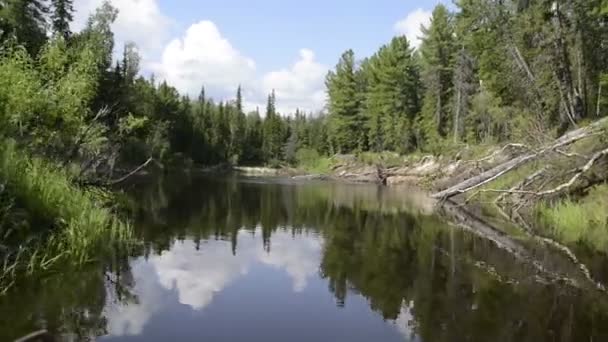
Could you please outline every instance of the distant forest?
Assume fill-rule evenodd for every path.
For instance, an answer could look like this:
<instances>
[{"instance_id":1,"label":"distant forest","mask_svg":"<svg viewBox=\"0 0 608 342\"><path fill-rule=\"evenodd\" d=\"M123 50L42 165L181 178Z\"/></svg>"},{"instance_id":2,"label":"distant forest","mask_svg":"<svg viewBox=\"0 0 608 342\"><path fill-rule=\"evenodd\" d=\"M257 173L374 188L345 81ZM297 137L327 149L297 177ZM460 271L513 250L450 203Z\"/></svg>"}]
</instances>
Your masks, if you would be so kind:
<instances>
[{"instance_id":1,"label":"distant forest","mask_svg":"<svg viewBox=\"0 0 608 342\"><path fill-rule=\"evenodd\" d=\"M352 49L344 52L326 78L327 102L326 109L318 113L277 113L275 93L268 94L268 103L262 112L244 112L241 88L235 89L235 100L215 102L206 95L202 79L200 95L194 99L180 93L166 82L140 76L140 57L133 43L116 48L111 26L118 12L107 1L91 16L82 32L70 32L73 11L72 0L53 0L48 8L42 0L10 0L0 2L1 58L0 63L0 133L31 154L64 164L77 162L85 174L111 169L116 165L137 165L152 157L164 165L267 164L297 164L300 158L345 153L392 151L404 154L417 151L438 154L446 149L465 145L553 137L584 120L592 120L605 115L608 101L608 0L572 0L558 1L536 0L457 0L453 11L440 4L433 10L430 26L422 28L421 47L415 49L405 36L395 37L370 57L357 59ZM120 60L112 60L115 48L124 50Z\"/></svg>"}]
</instances>

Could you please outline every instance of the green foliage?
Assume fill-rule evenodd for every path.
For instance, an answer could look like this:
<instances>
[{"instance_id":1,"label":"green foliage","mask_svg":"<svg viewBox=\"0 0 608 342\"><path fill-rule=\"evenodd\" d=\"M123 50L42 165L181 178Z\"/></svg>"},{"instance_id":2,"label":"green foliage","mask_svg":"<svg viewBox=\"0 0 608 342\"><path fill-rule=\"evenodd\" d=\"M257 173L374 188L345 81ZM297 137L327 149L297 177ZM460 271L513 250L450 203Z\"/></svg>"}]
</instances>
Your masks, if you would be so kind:
<instances>
[{"instance_id":1,"label":"green foliage","mask_svg":"<svg viewBox=\"0 0 608 342\"><path fill-rule=\"evenodd\" d=\"M364 164L371 165L380 165L384 167L391 167L402 166L406 161L406 159L397 153L386 151L381 152L364 152L357 155L357 160Z\"/></svg>"},{"instance_id":2,"label":"green foliage","mask_svg":"<svg viewBox=\"0 0 608 342\"><path fill-rule=\"evenodd\" d=\"M107 194L98 190L84 190L74 186L73 175L58 166L38 158L30 158L15 147L15 142L5 140L0 149L0 177L3 181L4 191L15 196L12 205L26 213L29 220L28 224L0 226L5 242L14 241L14 234L21 238L16 241L22 244L22 248L4 255L6 267L1 271L0 280L6 282L19 275L19 271L26 267L29 273L47 270L56 262L63 261L78 265L88 262L98 253L105 248L110 248L129 239L131 232L131 227L123 223L107 207Z\"/></svg>"},{"instance_id":3,"label":"green foliage","mask_svg":"<svg viewBox=\"0 0 608 342\"><path fill-rule=\"evenodd\" d=\"M12 38L25 47L29 54L36 56L46 40L46 26L48 9L45 2L40 0L7 0L0 3L0 20L2 32L0 37L4 40Z\"/></svg>"},{"instance_id":4,"label":"green foliage","mask_svg":"<svg viewBox=\"0 0 608 342\"><path fill-rule=\"evenodd\" d=\"M363 117L361 113L361 98L357 94L359 88L357 75L358 71L356 67L354 53L352 50L345 51L336 66L335 71L330 71L326 78L326 84L328 96L329 121L329 135L334 152L344 153L349 152L362 147L363 143L361 133L364 126Z\"/></svg>"},{"instance_id":5,"label":"green foliage","mask_svg":"<svg viewBox=\"0 0 608 342\"><path fill-rule=\"evenodd\" d=\"M411 151L416 139L412 129L414 119L420 110L418 94L420 83L417 66L412 56L412 51L406 37L394 37L390 44L383 46L364 66L370 70L364 70L368 75L368 80L366 98L366 108L368 127L368 139L371 150L375 151L390 150L402 152Z\"/></svg>"},{"instance_id":6,"label":"green foliage","mask_svg":"<svg viewBox=\"0 0 608 342\"><path fill-rule=\"evenodd\" d=\"M296 159L298 167L299 167L311 173L325 174L329 172L333 163L332 162L331 158L326 157L322 157L317 150L308 148L300 148L296 153L295 159Z\"/></svg>"},{"instance_id":7,"label":"green foliage","mask_svg":"<svg viewBox=\"0 0 608 342\"><path fill-rule=\"evenodd\" d=\"M451 15L445 6L439 5L434 9L431 19L431 25L427 28L423 28L423 39L420 51L422 71L425 87L425 91L421 116L421 127L427 141L431 144L437 144L439 140L445 138L449 132L453 102L452 98L455 49L454 30Z\"/></svg>"},{"instance_id":8,"label":"green foliage","mask_svg":"<svg viewBox=\"0 0 608 342\"><path fill-rule=\"evenodd\" d=\"M66 40L70 37L71 33L70 28L70 23L73 19L73 14L74 10L72 0L52 0L52 14L51 16L53 29L56 34L63 36Z\"/></svg>"},{"instance_id":9,"label":"green foliage","mask_svg":"<svg viewBox=\"0 0 608 342\"><path fill-rule=\"evenodd\" d=\"M584 243L599 251L606 251L608 247L608 213L606 210L606 198L608 198L608 185L601 185L593 188L589 191L588 195L579 200L569 198L561 200L554 204L550 204L544 202L538 205L536 209L538 219L542 226L549 227L551 233L567 243Z\"/></svg>"}]
</instances>

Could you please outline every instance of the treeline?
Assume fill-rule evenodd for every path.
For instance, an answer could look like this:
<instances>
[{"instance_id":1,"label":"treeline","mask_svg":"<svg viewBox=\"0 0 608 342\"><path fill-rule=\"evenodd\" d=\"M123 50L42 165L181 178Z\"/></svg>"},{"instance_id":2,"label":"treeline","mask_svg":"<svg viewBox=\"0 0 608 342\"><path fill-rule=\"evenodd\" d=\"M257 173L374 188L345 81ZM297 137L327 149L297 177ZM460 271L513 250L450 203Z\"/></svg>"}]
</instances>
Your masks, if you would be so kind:
<instances>
[{"instance_id":1,"label":"treeline","mask_svg":"<svg viewBox=\"0 0 608 342\"><path fill-rule=\"evenodd\" d=\"M115 166L135 165L151 158L165 165L179 165L191 163L210 165L225 163L240 164L277 164L287 161L295 161L297 150L310 148L323 153L328 152L325 116L297 111L288 115L277 114L274 91L269 97L264 116L257 110L245 114L240 85L233 100L216 102L206 95L203 87L198 97L193 99L181 94L173 86L150 77L140 76L140 57L133 43L125 44L121 58L112 58L115 47L111 26L119 13L107 1L90 17L84 30L75 34L70 31L73 9L72 0L54 0L49 7L41 0L10 0L0 3L0 30L2 43L0 93L3 136L18 140L20 148L64 164L78 164L82 175L112 174ZM53 36L47 34L47 27L53 27Z\"/></svg>"},{"instance_id":2,"label":"treeline","mask_svg":"<svg viewBox=\"0 0 608 342\"><path fill-rule=\"evenodd\" d=\"M608 104L608 0L569 0L557 2L542 0L458 0L454 12L439 4L434 10L430 25L423 29L421 46L416 50L405 36L395 37L370 57L358 61L351 50L345 52L327 78L327 114L295 113L277 113L274 92L269 95L264 115L258 110L245 114L241 88L235 89L234 100L215 102L203 90L195 100L180 93L171 85L139 74L140 57L134 44L125 44L121 58L113 59L115 47L111 26L118 13L107 1L93 14L82 32L72 33L69 28L73 15L72 0L52 0L50 8L41 0L10 0L0 3L0 28L2 43L0 94L3 134L14 139L31 152L67 164L79 164L83 174L111 173L116 165L134 165L152 158L164 164L266 164L297 163L299 159L338 153L393 151L404 153L419 151L439 153L452 146L518 140L537 139L558 134L581 122L605 115Z\"/></svg>"},{"instance_id":3,"label":"treeline","mask_svg":"<svg viewBox=\"0 0 608 342\"><path fill-rule=\"evenodd\" d=\"M405 37L396 37L371 57L357 61L352 50L345 52L327 78L330 148L333 152L374 151L391 150L405 153L417 150L440 152L447 147L462 144L495 143L507 140L539 139L560 133L584 120L592 120L605 115L608 101L608 0L567 0L563 1L523 0L492 1L488 0L460 0L455 2L456 9L453 13L440 4L433 11L430 25L423 28L422 44L416 51Z\"/></svg>"}]
</instances>

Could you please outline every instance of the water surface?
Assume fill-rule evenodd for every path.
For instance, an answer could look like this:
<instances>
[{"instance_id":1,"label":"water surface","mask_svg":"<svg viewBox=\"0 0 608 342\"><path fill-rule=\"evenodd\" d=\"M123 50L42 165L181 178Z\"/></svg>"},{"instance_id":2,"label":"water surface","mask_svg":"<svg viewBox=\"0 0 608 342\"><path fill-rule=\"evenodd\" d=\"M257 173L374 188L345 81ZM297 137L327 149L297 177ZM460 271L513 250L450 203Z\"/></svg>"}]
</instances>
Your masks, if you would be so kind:
<instances>
[{"instance_id":1,"label":"water surface","mask_svg":"<svg viewBox=\"0 0 608 342\"><path fill-rule=\"evenodd\" d=\"M40 328L47 328L62 340L139 341L570 341L608 340L608 302L603 295L563 284L543 281L537 270L486 239L451 226L432 212L432 203L422 194L410 189L328 183L295 182L283 179L211 178L200 176L182 176L175 178L142 180L126 189L132 197L136 219L136 235L142 244L128 256L115 256L102 266L94 266L82 271L48 277L42 281L24 284L0 300L0 340L10 340Z\"/></svg>"}]
</instances>

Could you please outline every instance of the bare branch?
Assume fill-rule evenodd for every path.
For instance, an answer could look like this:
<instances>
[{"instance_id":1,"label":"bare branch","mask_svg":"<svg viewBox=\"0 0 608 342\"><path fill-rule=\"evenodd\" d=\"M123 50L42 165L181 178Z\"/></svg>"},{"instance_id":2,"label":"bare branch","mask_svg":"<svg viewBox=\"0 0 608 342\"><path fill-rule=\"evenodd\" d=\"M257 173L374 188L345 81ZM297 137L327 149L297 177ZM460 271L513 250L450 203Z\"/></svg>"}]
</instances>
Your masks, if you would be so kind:
<instances>
[{"instance_id":1,"label":"bare branch","mask_svg":"<svg viewBox=\"0 0 608 342\"><path fill-rule=\"evenodd\" d=\"M114 180L108 182L107 185L115 185L120 183L124 181L135 174L139 172L146 167L152 162L154 161L154 160L151 156L147 161L142 164L126 175L118 179Z\"/></svg>"},{"instance_id":2,"label":"bare branch","mask_svg":"<svg viewBox=\"0 0 608 342\"><path fill-rule=\"evenodd\" d=\"M500 149L495 151L489 155L483 158L476 160L465 161L465 163L473 163L477 164L491 159L495 157L506 150L507 149L511 147L524 148L530 150L532 149L523 144L517 143L509 143L504 146Z\"/></svg>"},{"instance_id":3,"label":"bare branch","mask_svg":"<svg viewBox=\"0 0 608 342\"><path fill-rule=\"evenodd\" d=\"M546 154L547 153L566 146L585 138L599 134L596 130L602 129L603 125L608 122L608 118L604 118L593 123L588 126L574 130L564 135L555 141L552 145L545 147L538 151L520 156L498 165L493 168L474 177L468 179L454 186L439 192L432 195L433 198L449 198L464 193L482 186L519 167Z\"/></svg>"}]
</instances>

